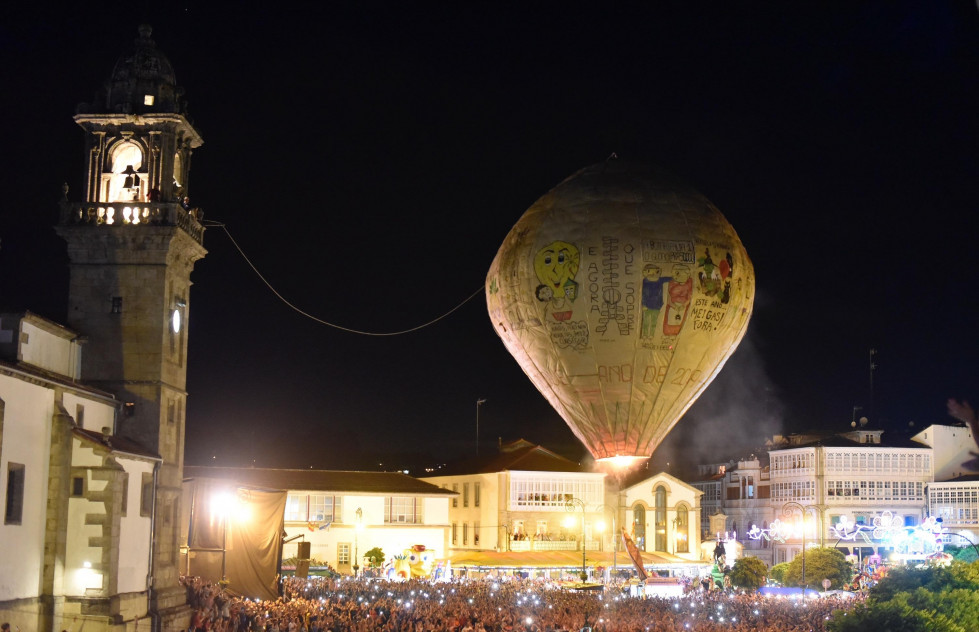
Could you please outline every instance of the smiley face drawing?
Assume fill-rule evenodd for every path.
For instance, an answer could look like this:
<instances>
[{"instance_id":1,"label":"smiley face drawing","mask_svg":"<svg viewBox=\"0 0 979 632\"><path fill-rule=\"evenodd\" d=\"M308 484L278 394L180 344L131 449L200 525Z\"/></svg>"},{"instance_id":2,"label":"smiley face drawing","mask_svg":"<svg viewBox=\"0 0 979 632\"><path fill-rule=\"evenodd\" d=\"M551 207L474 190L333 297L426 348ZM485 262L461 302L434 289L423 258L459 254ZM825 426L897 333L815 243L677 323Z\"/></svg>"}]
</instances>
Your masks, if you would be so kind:
<instances>
[{"instance_id":1,"label":"smiley face drawing","mask_svg":"<svg viewBox=\"0 0 979 632\"><path fill-rule=\"evenodd\" d=\"M573 301L577 298L578 285L574 280L579 268L580 260L578 248L572 244L562 241L555 241L539 250L534 259L534 269L541 284L551 289L555 298L566 298Z\"/></svg>"}]
</instances>

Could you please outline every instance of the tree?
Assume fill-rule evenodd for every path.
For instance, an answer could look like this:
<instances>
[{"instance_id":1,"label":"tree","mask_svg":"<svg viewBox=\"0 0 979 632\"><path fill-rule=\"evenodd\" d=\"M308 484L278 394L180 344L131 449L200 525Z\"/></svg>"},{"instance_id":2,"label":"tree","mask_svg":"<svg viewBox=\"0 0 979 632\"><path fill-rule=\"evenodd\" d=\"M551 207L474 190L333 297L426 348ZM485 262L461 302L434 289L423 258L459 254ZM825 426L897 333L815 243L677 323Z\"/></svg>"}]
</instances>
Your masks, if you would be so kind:
<instances>
[{"instance_id":1,"label":"tree","mask_svg":"<svg viewBox=\"0 0 979 632\"><path fill-rule=\"evenodd\" d=\"M748 556L740 558L735 562L729 574L732 586L753 591L758 589L765 585L768 570L766 564L757 557Z\"/></svg>"},{"instance_id":2,"label":"tree","mask_svg":"<svg viewBox=\"0 0 979 632\"><path fill-rule=\"evenodd\" d=\"M790 586L821 586L823 579L830 579L832 589L838 589L850 582L853 575L852 565L846 561L845 556L842 552L834 548L822 547L809 549L802 555L798 556L790 563L783 580L784 584ZM803 582L803 559L805 566L805 577Z\"/></svg>"},{"instance_id":3,"label":"tree","mask_svg":"<svg viewBox=\"0 0 979 632\"><path fill-rule=\"evenodd\" d=\"M790 565L788 562L783 562L772 567L769 572L769 578L780 584L784 584L785 579L784 577Z\"/></svg>"},{"instance_id":4,"label":"tree","mask_svg":"<svg viewBox=\"0 0 979 632\"><path fill-rule=\"evenodd\" d=\"M950 567L902 568L894 569L871 590L867 601L846 613L836 613L826 627L832 632L861 632L869 627L892 632L961 632L975 629L975 622L979 620L979 562L968 564L954 561Z\"/></svg>"},{"instance_id":5,"label":"tree","mask_svg":"<svg viewBox=\"0 0 979 632\"><path fill-rule=\"evenodd\" d=\"M380 547L375 547L364 553L363 558L368 561L368 566L373 569L380 568L383 564L385 560L385 555L383 551Z\"/></svg>"}]
</instances>

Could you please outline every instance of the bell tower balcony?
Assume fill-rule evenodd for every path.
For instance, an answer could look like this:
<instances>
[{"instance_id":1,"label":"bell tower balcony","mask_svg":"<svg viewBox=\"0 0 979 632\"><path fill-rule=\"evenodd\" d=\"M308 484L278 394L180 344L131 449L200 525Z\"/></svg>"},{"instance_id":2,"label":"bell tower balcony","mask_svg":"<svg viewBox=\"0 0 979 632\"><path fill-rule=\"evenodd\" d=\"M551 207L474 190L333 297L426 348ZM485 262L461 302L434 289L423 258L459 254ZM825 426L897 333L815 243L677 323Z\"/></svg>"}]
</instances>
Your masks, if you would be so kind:
<instances>
[{"instance_id":1,"label":"bell tower balcony","mask_svg":"<svg viewBox=\"0 0 979 632\"><path fill-rule=\"evenodd\" d=\"M203 243L204 226L202 224L203 214L199 208L186 208L177 202L99 202L62 202L59 223L64 226L90 226L94 229L114 227L163 226L175 226L181 228L199 244Z\"/></svg>"}]
</instances>

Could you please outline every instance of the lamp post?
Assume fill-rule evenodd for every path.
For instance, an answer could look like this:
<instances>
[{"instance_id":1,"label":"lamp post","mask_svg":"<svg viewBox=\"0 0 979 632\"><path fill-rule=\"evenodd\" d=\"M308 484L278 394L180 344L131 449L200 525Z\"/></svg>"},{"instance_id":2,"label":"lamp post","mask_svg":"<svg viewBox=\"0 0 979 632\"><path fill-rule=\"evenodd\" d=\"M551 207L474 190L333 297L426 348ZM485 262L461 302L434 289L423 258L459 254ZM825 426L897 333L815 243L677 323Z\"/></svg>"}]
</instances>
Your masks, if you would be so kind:
<instances>
[{"instance_id":1,"label":"lamp post","mask_svg":"<svg viewBox=\"0 0 979 632\"><path fill-rule=\"evenodd\" d=\"M362 508L358 507L355 512L355 529L354 533L355 537L355 551L353 569L354 573L354 577L358 577L359 565L359 533L363 527L362 518L363 520L363 515Z\"/></svg>"},{"instance_id":2,"label":"lamp post","mask_svg":"<svg viewBox=\"0 0 979 632\"><path fill-rule=\"evenodd\" d=\"M616 509L606 504L601 504L596 506L596 510L605 509L611 510L612 514L612 518L611 541L613 549L613 568L612 572L614 577L617 566L617 539L618 533L616 527Z\"/></svg>"},{"instance_id":3,"label":"lamp post","mask_svg":"<svg viewBox=\"0 0 979 632\"><path fill-rule=\"evenodd\" d=\"M818 512L818 507L814 505L804 505L795 501L788 501L782 505L782 515L789 516L793 514L792 507L798 508L801 518L802 567L803 600L804 600L807 587L806 580L806 515L812 511ZM820 537L822 532L822 525L817 525L820 530ZM818 522L818 513L815 516Z\"/></svg>"},{"instance_id":4,"label":"lamp post","mask_svg":"<svg viewBox=\"0 0 979 632\"><path fill-rule=\"evenodd\" d=\"M227 584L226 569L227 546L228 532L228 523L230 519L233 500L231 494L227 491L221 491L213 496L211 500L212 514L216 516L220 519L222 527L222 545L221 584Z\"/></svg>"},{"instance_id":5,"label":"lamp post","mask_svg":"<svg viewBox=\"0 0 979 632\"><path fill-rule=\"evenodd\" d=\"M478 398L476 401L476 456L479 457L479 410L481 405L487 401L485 398Z\"/></svg>"},{"instance_id":6,"label":"lamp post","mask_svg":"<svg viewBox=\"0 0 979 632\"><path fill-rule=\"evenodd\" d=\"M580 499L572 497L565 501L565 507L568 512L573 512L580 507L582 513L581 524L582 565L580 578L583 584L587 578L586 561L585 518L586 506L585 502Z\"/></svg>"}]
</instances>

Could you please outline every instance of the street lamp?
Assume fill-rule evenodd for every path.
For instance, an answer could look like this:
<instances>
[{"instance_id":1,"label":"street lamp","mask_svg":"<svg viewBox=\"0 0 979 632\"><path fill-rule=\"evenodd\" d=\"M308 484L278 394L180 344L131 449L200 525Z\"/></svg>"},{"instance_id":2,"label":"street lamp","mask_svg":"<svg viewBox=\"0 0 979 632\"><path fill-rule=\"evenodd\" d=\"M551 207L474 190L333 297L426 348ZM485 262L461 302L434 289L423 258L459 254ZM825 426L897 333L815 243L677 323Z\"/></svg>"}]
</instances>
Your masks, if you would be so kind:
<instances>
[{"instance_id":1,"label":"street lamp","mask_svg":"<svg viewBox=\"0 0 979 632\"><path fill-rule=\"evenodd\" d=\"M616 509L606 504L601 504L596 506L596 510L605 509L611 510L612 514L612 518L611 541L613 549L613 575L615 574L617 566L617 550L618 532L616 528Z\"/></svg>"},{"instance_id":2,"label":"street lamp","mask_svg":"<svg viewBox=\"0 0 979 632\"><path fill-rule=\"evenodd\" d=\"M354 577L358 577L359 565L359 532L363 530L363 515L362 508L358 507L355 512L355 529L354 533L355 537L355 551L353 569L354 573Z\"/></svg>"},{"instance_id":3,"label":"street lamp","mask_svg":"<svg viewBox=\"0 0 979 632\"><path fill-rule=\"evenodd\" d=\"M226 568L229 522L234 516L240 521L247 519L247 511L242 502L241 491L236 494L226 490L222 490L211 497L212 514L222 522L222 549L221 583L227 584Z\"/></svg>"},{"instance_id":4,"label":"street lamp","mask_svg":"<svg viewBox=\"0 0 979 632\"><path fill-rule=\"evenodd\" d=\"M582 513L581 524L582 567L580 577L583 584L587 579L586 560L585 519L586 505L584 501L574 497L565 500L565 507L568 512L573 512L580 507Z\"/></svg>"},{"instance_id":5,"label":"street lamp","mask_svg":"<svg viewBox=\"0 0 979 632\"><path fill-rule=\"evenodd\" d=\"M814 505L804 505L795 501L788 501L782 505L782 513L785 517L793 515L792 507L798 508L801 518L802 567L803 600L804 600L807 587L806 580L806 515L811 512L818 512L818 507ZM818 523L819 518L818 513L813 513ZM820 531L820 538L822 534L822 526L817 524Z\"/></svg>"}]
</instances>

